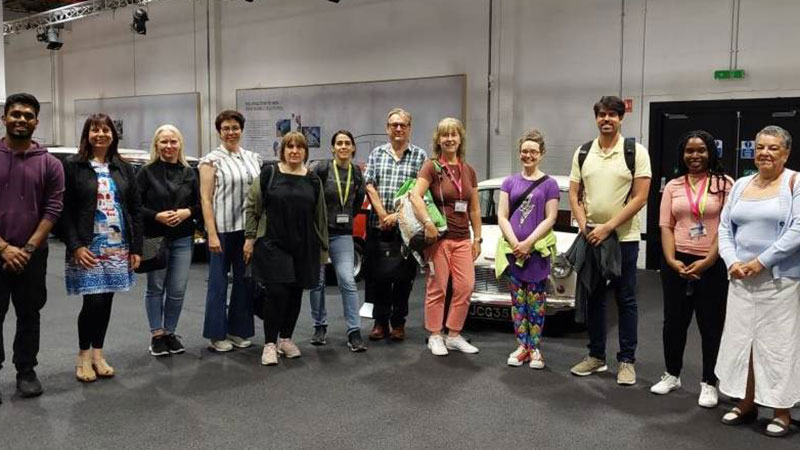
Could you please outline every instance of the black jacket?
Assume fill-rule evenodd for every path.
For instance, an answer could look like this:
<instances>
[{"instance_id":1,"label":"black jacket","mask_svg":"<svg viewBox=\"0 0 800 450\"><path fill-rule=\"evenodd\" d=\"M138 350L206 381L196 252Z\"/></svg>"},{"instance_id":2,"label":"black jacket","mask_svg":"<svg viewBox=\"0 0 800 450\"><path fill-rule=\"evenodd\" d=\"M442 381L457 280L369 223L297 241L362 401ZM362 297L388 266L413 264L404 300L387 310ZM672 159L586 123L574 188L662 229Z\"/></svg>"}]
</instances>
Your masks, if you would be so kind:
<instances>
[{"instance_id":1,"label":"black jacket","mask_svg":"<svg viewBox=\"0 0 800 450\"><path fill-rule=\"evenodd\" d=\"M566 255L567 259L577 273L575 297L576 311L575 317L577 323L587 323L587 315L588 311L587 304L596 289L605 285L607 281L613 280L621 276L621 249L616 232L612 232L598 247L590 245L583 234L579 233Z\"/></svg>"},{"instance_id":2,"label":"black jacket","mask_svg":"<svg viewBox=\"0 0 800 450\"><path fill-rule=\"evenodd\" d=\"M65 185L64 208L61 220L63 239L70 254L82 246L91 246L94 234L94 221L97 204L97 176L89 161L83 161L76 154L65 161ZM141 255L143 242L141 212L141 202L139 196L133 167L115 155L109 162L110 174L115 183L123 213L125 233L130 253Z\"/></svg>"},{"instance_id":3,"label":"black jacket","mask_svg":"<svg viewBox=\"0 0 800 450\"><path fill-rule=\"evenodd\" d=\"M195 223L202 217L199 194L199 183L194 170L179 163L173 164L159 160L153 163L143 166L136 174L137 185L142 204L142 218L144 226L144 235L150 237L165 236L169 238L180 238L193 235L195 228ZM179 209L190 208L192 216L175 227L170 227L155 220L155 215L162 211Z\"/></svg>"}]
</instances>

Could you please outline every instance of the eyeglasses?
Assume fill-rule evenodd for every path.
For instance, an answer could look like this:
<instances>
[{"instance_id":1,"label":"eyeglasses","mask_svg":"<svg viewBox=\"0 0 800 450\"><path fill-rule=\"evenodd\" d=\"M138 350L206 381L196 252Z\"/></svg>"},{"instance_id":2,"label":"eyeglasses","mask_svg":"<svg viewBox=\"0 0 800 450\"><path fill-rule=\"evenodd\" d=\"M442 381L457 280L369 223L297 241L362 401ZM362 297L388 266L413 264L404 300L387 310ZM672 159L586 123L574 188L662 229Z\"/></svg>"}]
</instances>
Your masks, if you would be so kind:
<instances>
[{"instance_id":1,"label":"eyeglasses","mask_svg":"<svg viewBox=\"0 0 800 450\"><path fill-rule=\"evenodd\" d=\"M404 130L408 128L410 124L399 122L395 123L387 123L387 125L390 129L399 128Z\"/></svg>"},{"instance_id":2,"label":"eyeglasses","mask_svg":"<svg viewBox=\"0 0 800 450\"><path fill-rule=\"evenodd\" d=\"M535 149L537 150L532 150L522 149L524 150L520 150L520 154L522 155L539 156L542 154L541 150Z\"/></svg>"}]
</instances>

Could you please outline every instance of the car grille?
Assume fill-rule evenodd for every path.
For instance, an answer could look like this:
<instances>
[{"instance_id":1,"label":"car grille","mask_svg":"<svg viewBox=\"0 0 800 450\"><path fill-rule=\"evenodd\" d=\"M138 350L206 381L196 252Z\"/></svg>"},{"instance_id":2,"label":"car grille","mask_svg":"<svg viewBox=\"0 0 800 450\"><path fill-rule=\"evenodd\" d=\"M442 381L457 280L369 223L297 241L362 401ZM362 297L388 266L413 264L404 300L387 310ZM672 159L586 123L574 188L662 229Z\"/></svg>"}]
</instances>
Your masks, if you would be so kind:
<instances>
[{"instance_id":1,"label":"car grille","mask_svg":"<svg viewBox=\"0 0 800 450\"><path fill-rule=\"evenodd\" d=\"M492 294L505 294L510 292L509 279L507 272L503 274L500 279L496 278L494 267L488 266L475 266L475 280L474 291L479 293ZM553 286L550 279L548 279L546 291L548 295L553 295L554 291Z\"/></svg>"}]
</instances>

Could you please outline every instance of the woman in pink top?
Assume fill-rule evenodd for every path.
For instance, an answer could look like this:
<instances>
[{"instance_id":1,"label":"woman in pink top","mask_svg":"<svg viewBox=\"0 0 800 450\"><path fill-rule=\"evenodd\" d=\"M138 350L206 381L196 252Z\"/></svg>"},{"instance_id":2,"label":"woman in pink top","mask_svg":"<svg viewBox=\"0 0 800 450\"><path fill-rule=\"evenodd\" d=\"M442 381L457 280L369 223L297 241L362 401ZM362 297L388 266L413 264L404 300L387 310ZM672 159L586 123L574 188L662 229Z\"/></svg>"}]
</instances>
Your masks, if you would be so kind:
<instances>
[{"instance_id":1,"label":"woman in pink top","mask_svg":"<svg viewBox=\"0 0 800 450\"><path fill-rule=\"evenodd\" d=\"M714 138L706 131L697 130L685 134L678 146L678 175L665 186L660 207L660 224L663 255L661 269L664 309L663 341L666 370L660 381L651 388L653 394L666 394L681 387L680 375L688 328L695 314L702 339L703 369L699 406L713 408L719 403L714 372L724 321L728 285L725 263L718 257L717 236L721 210L734 181L725 174L718 157Z\"/></svg>"}]
</instances>

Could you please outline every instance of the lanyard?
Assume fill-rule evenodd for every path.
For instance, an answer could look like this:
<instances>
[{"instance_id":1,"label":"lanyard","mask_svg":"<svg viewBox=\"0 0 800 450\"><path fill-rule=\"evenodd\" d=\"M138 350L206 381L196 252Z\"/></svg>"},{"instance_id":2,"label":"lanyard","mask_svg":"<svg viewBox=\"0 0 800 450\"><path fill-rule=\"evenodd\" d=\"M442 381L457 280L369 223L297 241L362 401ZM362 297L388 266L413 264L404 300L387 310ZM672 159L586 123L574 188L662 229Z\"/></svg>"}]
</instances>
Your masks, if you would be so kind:
<instances>
[{"instance_id":1,"label":"lanyard","mask_svg":"<svg viewBox=\"0 0 800 450\"><path fill-rule=\"evenodd\" d=\"M463 167L463 163L459 160L458 164L459 168L459 177L457 180L451 172L449 167L442 157L439 161L442 166L443 170L447 176L453 184L457 190L459 194L459 199L462 200L463 198L462 187L463 173L464 175Z\"/></svg>"},{"instance_id":2,"label":"lanyard","mask_svg":"<svg viewBox=\"0 0 800 450\"><path fill-rule=\"evenodd\" d=\"M690 177L686 175L688 183L684 183L685 191L690 208L692 213L698 221L701 221L703 217L709 190L710 181L709 180L710 176L707 176L703 181L698 189L695 189L695 186ZM693 200L692 196L693 191L699 193Z\"/></svg>"},{"instance_id":3,"label":"lanyard","mask_svg":"<svg viewBox=\"0 0 800 450\"><path fill-rule=\"evenodd\" d=\"M346 186L345 191L343 196L342 194L342 190L338 167L335 161L332 161L337 188L341 206L344 209L347 200L349 196L350 187L352 178L352 164L348 164L348 172Z\"/></svg>"}]
</instances>

